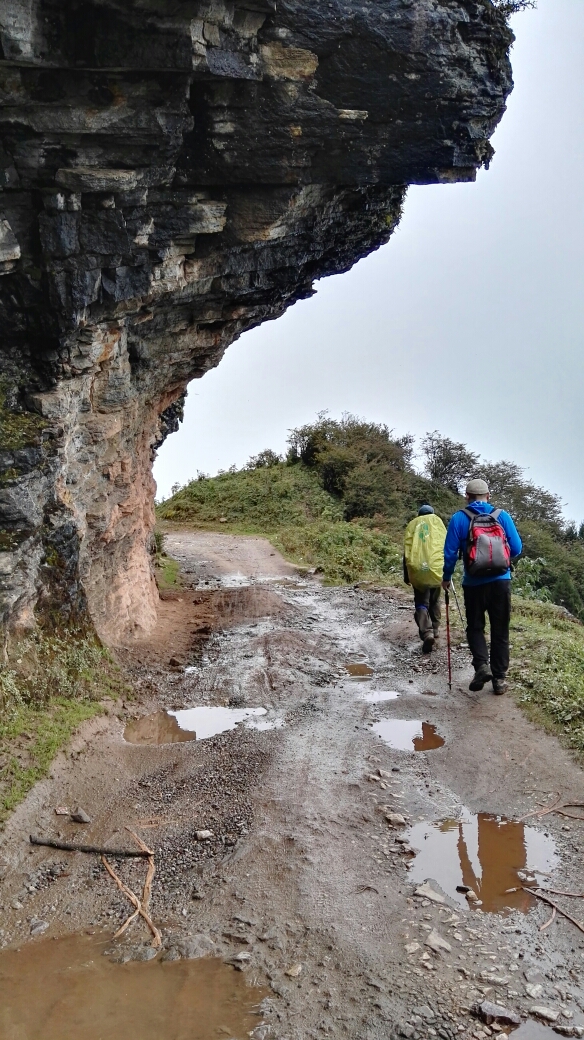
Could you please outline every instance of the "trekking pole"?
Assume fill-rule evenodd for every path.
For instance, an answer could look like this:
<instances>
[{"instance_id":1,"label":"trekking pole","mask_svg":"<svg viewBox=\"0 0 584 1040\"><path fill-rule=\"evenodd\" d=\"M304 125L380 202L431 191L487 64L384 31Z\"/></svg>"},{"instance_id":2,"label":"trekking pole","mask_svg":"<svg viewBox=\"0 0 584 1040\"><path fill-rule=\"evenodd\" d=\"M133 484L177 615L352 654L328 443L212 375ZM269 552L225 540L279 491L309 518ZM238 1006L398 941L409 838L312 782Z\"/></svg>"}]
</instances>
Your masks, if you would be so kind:
<instances>
[{"instance_id":1,"label":"trekking pole","mask_svg":"<svg viewBox=\"0 0 584 1040\"><path fill-rule=\"evenodd\" d=\"M449 590L446 588L445 593L446 619L447 641L448 676L448 681L449 689L452 689L452 678L451 655L450 625L449 610Z\"/></svg>"},{"instance_id":2,"label":"trekking pole","mask_svg":"<svg viewBox=\"0 0 584 1040\"><path fill-rule=\"evenodd\" d=\"M463 617L455 587L451 578L451 586L455 599L461 621L464 629L465 626L465 622Z\"/></svg>"}]
</instances>

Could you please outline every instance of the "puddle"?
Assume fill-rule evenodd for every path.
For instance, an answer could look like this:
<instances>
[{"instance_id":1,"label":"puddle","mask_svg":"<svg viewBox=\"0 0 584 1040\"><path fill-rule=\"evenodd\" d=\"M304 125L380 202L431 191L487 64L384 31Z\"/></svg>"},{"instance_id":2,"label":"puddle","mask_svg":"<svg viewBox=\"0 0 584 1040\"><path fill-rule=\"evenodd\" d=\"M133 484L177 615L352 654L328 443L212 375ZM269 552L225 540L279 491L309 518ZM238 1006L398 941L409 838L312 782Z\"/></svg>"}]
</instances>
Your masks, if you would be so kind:
<instances>
[{"instance_id":1,"label":"puddle","mask_svg":"<svg viewBox=\"0 0 584 1040\"><path fill-rule=\"evenodd\" d=\"M344 667L353 680L362 681L366 681L371 679L375 671L370 666L363 662L348 662Z\"/></svg>"},{"instance_id":2,"label":"puddle","mask_svg":"<svg viewBox=\"0 0 584 1040\"><path fill-rule=\"evenodd\" d=\"M20 951L11 950L0 953L0 988L2 992L0 1011L0 1034L4 1040L59 1040L82 1037L86 1040L155 1040L208 1040L212 1037L246 1037L261 1020L251 1011L265 995L263 991L249 987L243 974L234 971L214 957L188 961L113 964L102 954L111 942L84 936L69 936L61 939L27 943Z\"/></svg>"},{"instance_id":3,"label":"puddle","mask_svg":"<svg viewBox=\"0 0 584 1040\"><path fill-rule=\"evenodd\" d=\"M391 748L396 750L421 752L435 749L444 746L445 740L437 731L434 725L418 720L407 720L391 718L381 720L374 724L373 731L385 741Z\"/></svg>"},{"instance_id":4,"label":"puddle","mask_svg":"<svg viewBox=\"0 0 584 1040\"><path fill-rule=\"evenodd\" d=\"M415 882L422 882L429 878L433 878L448 895L466 909L473 906L466 899L464 894L456 891L457 886L464 885L474 890L482 902L480 909L491 914L514 910L528 912L537 901L520 887L535 883L535 876L552 872L559 862L554 842L541 831L518 822L487 814L476 815L466 812L461 820L446 820L434 823L423 822L413 826L408 835L409 843L419 852L412 864L409 875ZM521 880L520 872L533 880ZM520 889L512 893L508 889Z\"/></svg>"},{"instance_id":5,"label":"puddle","mask_svg":"<svg viewBox=\"0 0 584 1040\"><path fill-rule=\"evenodd\" d=\"M175 716L165 711L160 711L132 721L125 727L124 738L127 742L134 744L155 745L196 740L196 733L181 727Z\"/></svg>"},{"instance_id":6,"label":"puddle","mask_svg":"<svg viewBox=\"0 0 584 1040\"><path fill-rule=\"evenodd\" d=\"M397 699L401 694L397 691L387 691L374 690L370 691L365 691L358 694L359 699L369 703L378 703Z\"/></svg>"},{"instance_id":7,"label":"puddle","mask_svg":"<svg viewBox=\"0 0 584 1040\"><path fill-rule=\"evenodd\" d=\"M520 1025L517 1029L512 1031L511 1035L514 1040L557 1040L558 1034L551 1028L533 1020L528 1020Z\"/></svg>"},{"instance_id":8,"label":"puddle","mask_svg":"<svg viewBox=\"0 0 584 1040\"><path fill-rule=\"evenodd\" d=\"M261 707L241 709L237 708L201 706L172 712L162 711L143 717L130 723L125 729L124 738L128 743L155 745L184 741L201 740L235 728L239 723L246 722L252 727L265 729L278 728L282 720L266 720L262 726L252 720L267 715L267 710Z\"/></svg>"}]
</instances>

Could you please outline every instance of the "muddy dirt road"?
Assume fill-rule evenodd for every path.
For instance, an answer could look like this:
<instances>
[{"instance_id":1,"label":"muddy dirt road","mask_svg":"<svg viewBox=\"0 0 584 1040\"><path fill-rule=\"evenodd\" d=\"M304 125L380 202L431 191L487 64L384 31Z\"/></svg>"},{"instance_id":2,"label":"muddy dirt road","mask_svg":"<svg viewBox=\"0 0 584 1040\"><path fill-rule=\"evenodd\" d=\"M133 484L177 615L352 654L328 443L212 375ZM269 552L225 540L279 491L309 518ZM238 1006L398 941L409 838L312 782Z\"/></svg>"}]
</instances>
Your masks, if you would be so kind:
<instances>
[{"instance_id":1,"label":"muddy dirt road","mask_svg":"<svg viewBox=\"0 0 584 1040\"><path fill-rule=\"evenodd\" d=\"M21 973L33 948L35 964L50 963L52 937L90 932L119 970L150 971L157 1004L169 964L200 971L207 953L221 959L222 982L234 980L256 1015L184 1029L185 1014L169 1013L156 1035L164 1038L238 1036L298 1040L309 1037L478 1039L509 1029L504 1021L487 1026L470 1012L478 1001L496 1002L526 1022L520 1036L584 1035L584 934L560 915L543 931L552 909L525 890L534 887L583 892L582 848L584 824L555 814L519 822L520 816L561 796L566 801L582 801L582 772L555 741L526 720L510 697L468 693L468 650L455 648L456 681L448 691L444 648L422 657L407 594L391 589L323 588L315 577L296 572L263 539L177 532L167 535L166 550L182 563L182 587L164 596L157 633L146 644L117 650L134 692L106 716L87 725L11 819L0 841L2 946L21 946ZM154 850L156 867L150 911L163 943L152 962L151 934L139 917L115 943L110 937L133 909L96 857L28 846L29 833L99 846L135 848L128 826ZM7 1040L54 1035L19 1027L12 952L0 953L0 976L11 995L3 1026ZM138 894L146 873L145 860L111 859L117 873ZM83 808L92 822L83 825L54 814L56 807ZM573 916L584 919L581 901L552 895ZM115 1025L104 1023L86 1038L118 1036ZM207 1002L228 1000L208 986ZM57 985L69 986L66 972Z\"/></svg>"}]
</instances>

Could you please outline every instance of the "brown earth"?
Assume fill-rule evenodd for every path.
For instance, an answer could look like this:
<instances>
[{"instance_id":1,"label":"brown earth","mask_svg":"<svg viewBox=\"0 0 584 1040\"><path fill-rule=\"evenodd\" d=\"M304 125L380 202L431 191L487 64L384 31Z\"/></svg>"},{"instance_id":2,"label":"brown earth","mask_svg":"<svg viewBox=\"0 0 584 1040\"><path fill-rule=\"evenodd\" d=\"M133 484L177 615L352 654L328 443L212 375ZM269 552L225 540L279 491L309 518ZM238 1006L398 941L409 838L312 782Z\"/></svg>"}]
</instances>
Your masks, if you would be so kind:
<instances>
[{"instance_id":1,"label":"brown earth","mask_svg":"<svg viewBox=\"0 0 584 1040\"><path fill-rule=\"evenodd\" d=\"M33 921L47 922L44 938L87 930L111 936L131 909L96 857L29 847L30 832L110 847L133 844L126 827L136 830L154 850L156 866L151 913L163 936L164 958L211 952L230 962L239 952L250 956L236 963L250 984L270 988L254 1037L281 1040L331 1035L373 1040L395 1036L449 1040L490 1035L468 1011L478 999L495 1000L527 1019L533 1006L547 1006L564 1032L584 1026L584 935L562 918L540 933L551 910L520 888L530 873L545 887L582 891L582 824L554 815L527 821L534 830L504 824L497 816L516 819L560 793L568 800L582 800L582 771L557 741L528 722L512 698L468 693L468 650L454 647L455 681L449 692L444 648L423 657L405 592L369 587L327 588L291 567L262 539L174 531L165 546L182 564L181 588L164 596L154 637L116 652L134 687L134 698L86 726L54 764L51 778L37 785L10 819L0 843L2 944L11 947L28 941ZM204 739L154 746L126 744L122 737L127 721L160 709L182 710L195 706L265 707L266 721L279 727L262 731L242 726ZM388 719L416 720L435 726L445 745L426 752L393 750L376 735L375 726ZM440 844L426 876L417 877L416 836L426 826L423 842L453 833L453 861L446 873ZM106 945L118 959L141 958L150 941L146 928L136 921L120 941ZM140 891L146 869L143 860L119 861L115 867L134 891ZM81 805L92 819L86 826L54 814L55 807ZM476 884L480 904L471 904L448 883L449 877ZM374 674L352 679L343 667L349 662L369 664ZM442 902L414 894L427 875ZM410 850L407 828L387 822L388 812L401 814L413 828ZM578 918L578 900L551 896ZM170 1023L164 1037L175 1040L183 1035ZM395 691L399 698L373 701L382 691Z\"/></svg>"}]
</instances>

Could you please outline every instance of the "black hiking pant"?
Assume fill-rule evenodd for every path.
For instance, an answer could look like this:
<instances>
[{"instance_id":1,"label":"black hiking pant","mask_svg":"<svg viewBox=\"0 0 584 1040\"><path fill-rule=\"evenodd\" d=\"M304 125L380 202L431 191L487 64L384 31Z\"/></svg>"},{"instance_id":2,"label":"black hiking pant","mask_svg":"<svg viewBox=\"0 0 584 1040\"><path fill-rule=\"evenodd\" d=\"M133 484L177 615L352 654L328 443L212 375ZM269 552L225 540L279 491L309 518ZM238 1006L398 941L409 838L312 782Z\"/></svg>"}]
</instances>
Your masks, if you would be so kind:
<instances>
[{"instance_id":1,"label":"black hiking pant","mask_svg":"<svg viewBox=\"0 0 584 1040\"><path fill-rule=\"evenodd\" d=\"M441 617L441 609L440 604L441 588L430 588L418 589L414 587L415 620L419 630L420 637L423 641L432 630L437 636Z\"/></svg>"},{"instance_id":2,"label":"black hiking pant","mask_svg":"<svg viewBox=\"0 0 584 1040\"><path fill-rule=\"evenodd\" d=\"M509 629L511 609L511 580L495 580L479 586L463 586L467 623L466 633L475 671L482 665L489 665L489 653L485 636L485 614L489 617L491 634L490 647L490 664L493 678L504 679L509 666Z\"/></svg>"}]
</instances>

